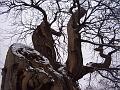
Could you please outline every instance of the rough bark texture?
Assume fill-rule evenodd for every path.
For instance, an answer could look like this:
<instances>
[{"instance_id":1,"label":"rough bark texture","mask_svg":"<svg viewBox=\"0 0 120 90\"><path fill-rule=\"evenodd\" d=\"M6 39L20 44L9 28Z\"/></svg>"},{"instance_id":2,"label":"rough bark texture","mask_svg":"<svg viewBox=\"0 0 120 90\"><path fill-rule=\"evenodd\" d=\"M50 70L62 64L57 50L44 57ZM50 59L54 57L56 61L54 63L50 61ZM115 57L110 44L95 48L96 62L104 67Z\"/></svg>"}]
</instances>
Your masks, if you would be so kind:
<instances>
[{"instance_id":1,"label":"rough bark texture","mask_svg":"<svg viewBox=\"0 0 120 90\"><path fill-rule=\"evenodd\" d=\"M85 66L83 66L83 60L82 53L81 40L81 36L79 32L81 30L83 26L83 25L79 23L81 18L86 14L86 10L84 8L80 7L81 8L76 11L77 12L72 13L72 15L67 25L68 41L68 58L66 63L68 72L68 75L72 78L73 78L74 81L76 81L81 78L86 74L92 72L93 72L93 68Z\"/></svg>"},{"instance_id":2,"label":"rough bark texture","mask_svg":"<svg viewBox=\"0 0 120 90\"><path fill-rule=\"evenodd\" d=\"M54 47L54 41L52 37L52 31L50 27L48 22L43 21L37 28L33 33L32 38L33 44L35 49L43 55L49 59L50 63L54 68L55 69L57 69L56 60L56 55Z\"/></svg>"},{"instance_id":3,"label":"rough bark texture","mask_svg":"<svg viewBox=\"0 0 120 90\"><path fill-rule=\"evenodd\" d=\"M86 13L85 9L81 8L81 11L78 11L78 10L74 13L72 15L67 25L68 40L68 58L66 64L67 64L67 68L70 74L71 74L75 77L77 76L79 72L81 67L83 64L82 52L81 48L81 44L80 39L81 39L80 35L77 30L78 30L78 20L79 22L81 17L82 18L85 14ZM82 13L81 14L79 17L78 12Z\"/></svg>"},{"instance_id":4,"label":"rough bark texture","mask_svg":"<svg viewBox=\"0 0 120 90\"><path fill-rule=\"evenodd\" d=\"M24 45L20 44L13 44L9 49L6 58L5 65L2 72L3 77L2 79L2 83L1 90L79 90L76 83L72 82L72 79L66 76L65 72L62 72L66 70L62 69L58 71L60 72L55 71L51 65L50 64L48 59L43 56L33 49ZM17 49L14 48L17 47Z\"/></svg>"},{"instance_id":5,"label":"rough bark texture","mask_svg":"<svg viewBox=\"0 0 120 90\"><path fill-rule=\"evenodd\" d=\"M78 24L80 20L85 14L86 12L84 8L80 8L82 9L78 10L74 13L72 15L69 21L67 26L68 38L68 58L65 66L63 66L56 61L56 55L54 47L54 41L52 37L52 34L56 34L58 36L61 34L57 33L51 29L48 22L47 21L43 21L37 28L33 33L32 40L33 40L33 44L35 49L33 49L22 44L13 44L9 49L7 54L5 64L2 73L2 83L1 90L80 90L76 81L81 78L86 74L90 72L93 72L93 68L85 66L83 66L83 62L81 46L81 38L79 33L79 29L82 27L78 27Z\"/></svg>"}]
</instances>

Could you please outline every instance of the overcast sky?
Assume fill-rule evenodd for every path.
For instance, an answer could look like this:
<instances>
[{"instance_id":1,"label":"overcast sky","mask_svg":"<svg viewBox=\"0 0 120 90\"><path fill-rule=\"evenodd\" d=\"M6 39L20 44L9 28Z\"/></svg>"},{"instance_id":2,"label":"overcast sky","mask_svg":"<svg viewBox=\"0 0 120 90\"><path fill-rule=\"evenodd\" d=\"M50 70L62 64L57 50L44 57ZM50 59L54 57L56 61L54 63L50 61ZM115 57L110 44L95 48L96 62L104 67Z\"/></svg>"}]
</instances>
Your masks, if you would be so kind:
<instances>
[{"instance_id":1,"label":"overcast sky","mask_svg":"<svg viewBox=\"0 0 120 90\"><path fill-rule=\"evenodd\" d=\"M9 35L8 31L11 29L10 25L9 18L6 18L5 15L1 15L3 16L0 15L0 70L1 72L1 69L4 65L5 58L7 53L7 51L10 45L16 42L16 40L15 39L17 38L12 39L11 41L10 37L8 40L7 36ZM94 60L96 59L93 59L97 57L94 57L98 55L95 55L93 51L92 50L91 46L89 46L85 45L87 46L82 48L83 50L84 61L85 65L86 63L94 61L95 62ZM87 80L84 78L83 77L80 81L82 85L85 85L82 87L86 87L84 86L88 84L85 82ZM0 76L0 82L1 80L1 74ZM87 78L89 75L88 73L88 75ZM29 41L28 39L27 41Z\"/></svg>"}]
</instances>

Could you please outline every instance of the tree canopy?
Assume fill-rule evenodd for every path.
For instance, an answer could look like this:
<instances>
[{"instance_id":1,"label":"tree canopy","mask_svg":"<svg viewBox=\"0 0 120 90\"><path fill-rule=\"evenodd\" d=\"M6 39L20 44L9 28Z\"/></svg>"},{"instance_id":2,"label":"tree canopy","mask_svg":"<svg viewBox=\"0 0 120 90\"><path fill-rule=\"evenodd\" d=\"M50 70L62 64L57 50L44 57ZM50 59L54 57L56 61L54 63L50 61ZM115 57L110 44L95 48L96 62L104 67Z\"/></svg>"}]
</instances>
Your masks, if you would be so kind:
<instances>
[{"instance_id":1,"label":"tree canopy","mask_svg":"<svg viewBox=\"0 0 120 90\"><path fill-rule=\"evenodd\" d=\"M37 49L35 45L40 40L35 39L33 41L34 48L45 56L50 60L50 63L56 71L59 61L60 62L65 61L66 63L67 68L69 76L75 80L76 81L80 79L85 75L88 73L91 73L95 71L101 75L102 77L106 78L111 81L115 88L120 88L120 77L119 73L120 67L119 57L120 45L120 1L118 0L1 0L0 3L0 15L4 15L8 17L8 19L12 19L11 20L10 24L16 27L12 30L14 31L13 36L18 36L19 39L26 39L28 34L29 34L34 38L34 36L36 37L37 30L41 29L48 30L49 29L51 34L46 33L47 31L45 33L47 37L54 37L47 40L42 37L44 42L48 44L50 48L49 49L53 48L52 49L51 53L46 53L48 49L49 48L44 47L39 50ZM93 63L88 60L86 65L83 64L84 59L82 55L86 53L82 53L82 47L87 46L85 45L90 45L92 48L94 53L97 53L100 60L100 63L96 62L97 58L96 59ZM47 45L45 44L41 45L41 44L38 45L40 46ZM66 60L63 57L68 56ZM44 33L44 31L43 31L39 33ZM48 56L54 56L52 57L47 57ZM47 26L48 28L43 28ZM56 63L55 65L54 67L54 63ZM81 70L78 69L81 68Z\"/></svg>"}]
</instances>

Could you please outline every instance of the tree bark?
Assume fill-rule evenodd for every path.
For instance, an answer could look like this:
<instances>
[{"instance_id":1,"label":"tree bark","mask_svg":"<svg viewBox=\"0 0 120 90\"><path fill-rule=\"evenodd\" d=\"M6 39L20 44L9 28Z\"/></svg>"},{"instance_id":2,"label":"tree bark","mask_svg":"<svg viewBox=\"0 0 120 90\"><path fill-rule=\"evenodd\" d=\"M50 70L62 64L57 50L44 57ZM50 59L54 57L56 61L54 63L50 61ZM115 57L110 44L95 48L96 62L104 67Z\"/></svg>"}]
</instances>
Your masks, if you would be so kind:
<instances>
[{"instance_id":1,"label":"tree bark","mask_svg":"<svg viewBox=\"0 0 120 90\"><path fill-rule=\"evenodd\" d=\"M74 13L72 15L67 25L68 40L68 58L66 63L67 67L67 68L69 72L70 73L75 76L78 75L79 70L83 64L82 52L81 47L81 43L80 39L81 39L79 32L77 31L79 27L78 27L77 23L78 25L78 20L79 22L81 17L82 18L85 14L86 13L85 9L82 8L80 12L82 13L80 14L82 14L80 18L79 19L78 14L79 10L78 10Z\"/></svg>"},{"instance_id":2,"label":"tree bark","mask_svg":"<svg viewBox=\"0 0 120 90\"><path fill-rule=\"evenodd\" d=\"M2 73L2 83L1 90L81 90L76 82L76 81L81 78L86 74L93 71L90 70L94 70L91 67L83 66L83 62L81 46L81 37L78 29L82 28L77 26L80 20L85 14L86 12L84 8L81 8L80 11L78 10L74 13L72 15L69 21L67 26L68 38L68 58L66 62L66 66L61 65L61 64L56 61L56 53L54 47L54 41L52 35L52 34L56 34L56 35L60 36L60 34L55 32L53 33L53 29L51 29L48 22L44 21L41 23L33 33L32 38L33 44L35 49L33 49L29 47L22 44L15 44L11 45L8 51L6 58L4 67Z\"/></svg>"},{"instance_id":3,"label":"tree bark","mask_svg":"<svg viewBox=\"0 0 120 90\"><path fill-rule=\"evenodd\" d=\"M1 90L80 90L77 86L77 84L73 82L72 83L72 79L68 77L65 73L65 69L64 68L60 70L58 71L60 72L55 71L51 65L50 64L48 59L46 58L41 54L35 50L22 44L13 44L9 49L7 54L5 64L2 73L2 83Z\"/></svg>"},{"instance_id":4,"label":"tree bark","mask_svg":"<svg viewBox=\"0 0 120 90\"><path fill-rule=\"evenodd\" d=\"M68 58L66 62L67 70L68 70L68 74L72 79L73 77L73 81L76 81L84 76L85 74L93 72L93 68L91 67L83 66L83 62L82 51L81 40L81 36L79 32L83 27L83 24L80 24L80 19L86 14L86 10L84 8L80 7L78 10L73 13L72 14L72 15L67 25L68 41Z\"/></svg>"},{"instance_id":5,"label":"tree bark","mask_svg":"<svg viewBox=\"0 0 120 90\"><path fill-rule=\"evenodd\" d=\"M55 31L54 30L50 28L49 23L45 21L43 21L37 28L33 33L32 37L32 41L35 49L36 50L46 57L47 58L49 59L50 63L56 71L59 67L59 65L56 61L56 55L54 47L54 44L55 46L54 41L52 35L53 30L55 35ZM57 32L56 34L58 34Z\"/></svg>"}]
</instances>

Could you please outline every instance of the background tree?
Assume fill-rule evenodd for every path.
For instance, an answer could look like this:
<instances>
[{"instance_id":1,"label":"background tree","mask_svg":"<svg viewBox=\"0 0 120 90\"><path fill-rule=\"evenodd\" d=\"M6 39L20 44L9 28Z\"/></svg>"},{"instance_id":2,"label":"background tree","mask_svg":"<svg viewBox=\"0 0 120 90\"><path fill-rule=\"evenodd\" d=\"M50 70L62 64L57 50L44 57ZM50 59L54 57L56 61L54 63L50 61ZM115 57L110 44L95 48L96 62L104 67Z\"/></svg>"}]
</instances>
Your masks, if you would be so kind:
<instances>
[{"instance_id":1,"label":"background tree","mask_svg":"<svg viewBox=\"0 0 120 90\"><path fill-rule=\"evenodd\" d=\"M34 48L49 59L50 63L51 66L52 64L53 69L60 73L57 69L62 66L59 62L64 59L60 56L61 54L61 49L63 53L67 53L68 55L66 62L66 67L64 67L65 72L66 70L66 75L70 77L72 83L77 81L87 74L95 71L101 75L103 77L109 79L116 88L119 88L119 69L120 71L118 59L118 60L115 61L118 62L114 64L115 60L114 56L115 58L114 52L117 56L119 54L120 44L119 30L120 28L120 15L119 11L120 7L120 1L118 0L80 0L82 1L76 0L70 0L72 1L66 0L4 0L0 1L0 12L1 16L2 14L9 15L7 16L13 19L12 23L16 26L14 36L19 34L19 39L23 39L22 40L26 38L28 34L32 34L33 32L33 42ZM91 45L93 50L96 52L95 53L99 52L98 54L100 58L100 62L90 62L90 60L88 60L87 65L82 64L85 60L82 53L82 48L86 45ZM68 48L65 47L66 41L67 41ZM62 81L67 81L64 77ZM42 44L38 42L40 42L45 42ZM102 59L103 57L103 62L101 61ZM54 35L53 37L52 39L52 35ZM46 71L46 72L50 74L50 73ZM72 87L68 87L70 88L72 89ZM67 85L70 86L71 84ZM57 80L60 81L62 80ZM28 89L23 89L26 90ZM59 89L62 90L64 89Z\"/></svg>"}]
</instances>

